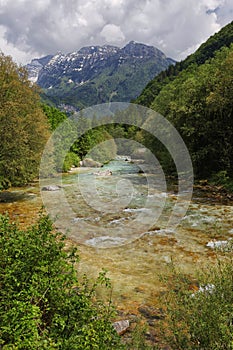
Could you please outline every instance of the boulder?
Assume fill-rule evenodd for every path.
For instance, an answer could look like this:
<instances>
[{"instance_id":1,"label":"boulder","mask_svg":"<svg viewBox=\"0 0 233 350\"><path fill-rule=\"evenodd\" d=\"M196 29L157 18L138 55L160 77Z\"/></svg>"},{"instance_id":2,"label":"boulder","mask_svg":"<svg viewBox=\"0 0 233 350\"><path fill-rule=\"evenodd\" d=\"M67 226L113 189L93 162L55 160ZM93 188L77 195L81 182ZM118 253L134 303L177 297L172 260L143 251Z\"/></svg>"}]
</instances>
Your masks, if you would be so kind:
<instances>
[{"instance_id":1,"label":"boulder","mask_svg":"<svg viewBox=\"0 0 233 350\"><path fill-rule=\"evenodd\" d=\"M88 158L86 158L81 161L80 162L80 166L83 167L102 167L103 165L102 163L92 160L94 159Z\"/></svg>"},{"instance_id":2,"label":"boulder","mask_svg":"<svg viewBox=\"0 0 233 350\"><path fill-rule=\"evenodd\" d=\"M53 185L47 185L49 186L44 186L42 189L42 191L56 191L61 189L61 186Z\"/></svg>"},{"instance_id":3,"label":"boulder","mask_svg":"<svg viewBox=\"0 0 233 350\"><path fill-rule=\"evenodd\" d=\"M122 335L129 329L130 325L129 320L121 320L123 321L118 321L113 323L113 326L116 331L119 334L117 335Z\"/></svg>"}]
</instances>

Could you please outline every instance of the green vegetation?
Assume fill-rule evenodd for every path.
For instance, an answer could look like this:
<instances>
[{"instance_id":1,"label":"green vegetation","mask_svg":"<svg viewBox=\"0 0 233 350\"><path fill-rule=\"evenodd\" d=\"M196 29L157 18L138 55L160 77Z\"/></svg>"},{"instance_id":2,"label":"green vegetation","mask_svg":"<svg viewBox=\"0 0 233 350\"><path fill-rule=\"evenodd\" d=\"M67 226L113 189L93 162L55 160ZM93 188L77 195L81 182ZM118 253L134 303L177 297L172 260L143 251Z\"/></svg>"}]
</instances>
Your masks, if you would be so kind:
<instances>
[{"instance_id":1,"label":"green vegetation","mask_svg":"<svg viewBox=\"0 0 233 350\"><path fill-rule=\"evenodd\" d=\"M212 176L210 180L211 184L215 185L216 186L220 186L220 188L223 187L230 192L233 192L233 180L231 176L231 179L226 170L222 170Z\"/></svg>"},{"instance_id":2,"label":"green vegetation","mask_svg":"<svg viewBox=\"0 0 233 350\"><path fill-rule=\"evenodd\" d=\"M46 116L47 116L51 131L54 131L58 126L60 124L66 120L67 119L67 115L63 112L56 108L55 107L44 104L43 103L42 108L43 110Z\"/></svg>"},{"instance_id":3,"label":"green vegetation","mask_svg":"<svg viewBox=\"0 0 233 350\"><path fill-rule=\"evenodd\" d=\"M38 89L28 81L26 71L15 64L10 57L5 56L1 53L0 58L0 131L1 136L0 143L0 189L6 189L12 186L22 186L35 179L38 175L41 157L45 144L51 133L61 124L67 120L67 115L56 108L41 103ZM111 138L106 130L100 128L97 130L92 130L78 140L64 157L62 157L62 149L56 149L55 161L53 166L54 172L59 171L67 171L73 166L78 166L80 161L87 153L92 148L99 143ZM110 153L108 147L104 147L98 155L103 160L110 157ZM113 143L110 148L113 155L116 150ZM67 128L67 143L69 139L69 133L74 131ZM64 158L64 164L60 163Z\"/></svg>"},{"instance_id":4,"label":"green vegetation","mask_svg":"<svg viewBox=\"0 0 233 350\"><path fill-rule=\"evenodd\" d=\"M42 215L36 224L24 230L20 230L15 223L11 223L8 217L0 215L0 222L0 344L3 349L34 349L61 349L65 350L86 349L122 349L120 341L110 321L114 314L111 302L104 303L96 296L96 290L99 285L104 285L110 289L110 282L103 271L92 285L86 276L78 277L76 271L79 258L75 248L65 249L64 237L53 231L52 223L48 217Z\"/></svg>"},{"instance_id":5,"label":"green vegetation","mask_svg":"<svg viewBox=\"0 0 233 350\"><path fill-rule=\"evenodd\" d=\"M232 175L233 166L232 157L233 148L232 137L233 124L232 111L233 77L232 62L233 64L233 45L229 48L224 48L217 53L215 57L200 66L193 65L184 71L172 82L163 88L152 104L152 108L156 110L170 120L180 133L189 150L193 163L195 173L197 177L204 177L210 178L213 174L223 170Z\"/></svg>"},{"instance_id":6,"label":"green vegetation","mask_svg":"<svg viewBox=\"0 0 233 350\"><path fill-rule=\"evenodd\" d=\"M208 40L192 55L182 62L170 67L167 71L163 72L154 79L146 88L136 102L146 105L160 113L172 123L181 135L190 153L194 168L196 178L215 178L216 174L226 173L222 183L225 187L227 177L231 182L233 171L233 144L232 140L233 126L232 104L233 88L233 45L233 22L232 22ZM166 152L161 151L161 145L150 137L144 137L140 135L147 145L161 154L165 168L171 168L171 160L166 156ZM219 176L218 181L223 177Z\"/></svg>"},{"instance_id":7,"label":"green vegetation","mask_svg":"<svg viewBox=\"0 0 233 350\"><path fill-rule=\"evenodd\" d=\"M189 277L176 269L172 268L173 274L165 280L169 290L163 298L164 305L166 316L161 322L160 326L161 334L161 340L175 350L217 350L224 349L233 350L233 344L233 263L232 256L228 255L223 261L219 260L217 264L206 270L199 272L196 277L199 285L199 289L195 288L195 285Z\"/></svg>"},{"instance_id":8,"label":"green vegetation","mask_svg":"<svg viewBox=\"0 0 233 350\"><path fill-rule=\"evenodd\" d=\"M162 89L160 93L153 102L152 107L170 120L180 133L189 150L192 160L196 177L209 178L214 174L220 171L225 171L230 175L233 169L233 161L232 156L233 152L232 133L233 129L232 106L233 82L233 45L229 48L224 48L216 53L215 57L200 66L192 65L184 71L172 82Z\"/></svg>"},{"instance_id":9,"label":"green vegetation","mask_svg":"<svg viewBox=\"0 0 233 350\"><path fill-rule=\"evenodd\" d=\"M61 164L62 156L61 158L62 153L62 149L58 149L57 156L56 158L55 156L54 172L58 171L62 171L67 172L73 166L78 166L80 161L80 152L75 152L71 149L65 156L63 164ZM52 106L47 105L43 104L42 107L45 114L47 116L50 127L51 132L55 131L58 126L64 122L67 121L67 117L66 113L62 112L58 109ZM68 139L69 137L69 133L72 133L72 130L68 130L67 135Z\"/></svg>"},{"instance_id":10,"label":"green vegetation","mask_svg":"<svg viewBox=\"0 0 233 350\"><path fill-rule=\"evenodd\" d=\"M175 78L181 71L186 69L189 65L194 64L200 65L204 63L209 59L213 57L218 50L225 46L228 47L233 43L233 21L223 28L217 33L209 38L206 42L202 44L196 52L187 57L184 61L178 62L174 65L169 66L168 68L160 73L152 80L148 84L144 89L140 95L135 101L137 103L145 106L150 107L154 100L164 86L165 86L175 79Z\"/></svg>"},{"instance_id":11,"label":"green vegetation","mask_svg":"<svg viewBox=\"0 0 233 350\"><path fill-rule=\"evenodd\" d=\"M0 149L0 189L7 188L12 185L16 186L25 184L32 180L37 176L40 159L44 146L49 134L47 120L41 109L39 95L36 87L32 87L28 81L26 71L15 64L10 57L0 54Z\"/></svg>"}]
</instances>

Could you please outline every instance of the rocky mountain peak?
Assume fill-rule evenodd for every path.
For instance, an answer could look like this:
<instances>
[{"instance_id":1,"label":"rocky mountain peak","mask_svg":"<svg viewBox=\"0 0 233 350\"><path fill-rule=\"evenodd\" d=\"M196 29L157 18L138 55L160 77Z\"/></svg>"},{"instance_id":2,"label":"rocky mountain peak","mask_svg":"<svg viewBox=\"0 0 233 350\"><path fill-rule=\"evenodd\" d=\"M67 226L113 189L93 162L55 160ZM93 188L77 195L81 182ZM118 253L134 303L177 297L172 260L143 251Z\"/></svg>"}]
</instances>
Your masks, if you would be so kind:
<instances>
[{"instance_id":1,"label":"rocky mountain peak","mask_svg":"<svg viewBox=\"0 0 233 350\"><path fill-rule=\"evenodd\" d=\"M114 100L129 101L137 96L145 86L154 76L174 62L173 60L169 59L160 51L154 47L132 41L122 48L110 45L98 46L90 46L84 47L77 51L66 54L59 52L53 56L48 56L32 60L32 62L25 67L28 69L30 79L44 89L46 95L52 97L56 104L65 103L69 100L75 100L75 104L80 98L82 107L92 104L106 102L114 95Z\"/></svg>"},{"instance_id":2,"label":"rocky mountain peak","mask_svg":"<svg viewBox=\"0 0 233 350\"><path fill-rule=\"evenodd\" d=\"M159 54L164 55L163 53L156 48L152 46L150 46L140 43L134 41L130 41L125 47L123 47L121 51L126 54L129 55L137 57L151 57Z\"/></svg>"}]
</instances>

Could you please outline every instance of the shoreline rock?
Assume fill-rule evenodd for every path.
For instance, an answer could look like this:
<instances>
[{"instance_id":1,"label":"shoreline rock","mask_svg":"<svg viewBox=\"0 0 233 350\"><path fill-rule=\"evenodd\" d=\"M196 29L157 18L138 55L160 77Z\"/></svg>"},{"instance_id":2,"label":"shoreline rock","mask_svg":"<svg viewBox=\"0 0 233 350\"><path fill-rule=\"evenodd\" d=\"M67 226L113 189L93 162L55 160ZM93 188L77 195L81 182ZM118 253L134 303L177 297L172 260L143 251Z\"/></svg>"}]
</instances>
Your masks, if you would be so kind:
<instances>
[{"instance_id":1,"label":"shoreline rock","mask_svg":"<svg viewBox=\"0 0 233 350\"><path fill-rule=\"evenodd\" d=\"M92 167L96 168L103 167L103 164L94 160L90 158L86 158L81 161L80 162L80 166L83 167Z\"/></svg>"},{"instance_id":2,"label":"shoreline rock","mask_svg":"<svg viewBox=\"0 0 233 350\"><path fill-rule=\"evenodd\" d=\"M113 327L116 331L119 334L117 335L122 335L129 329L130 325L129 320L121 320L123 321L118 321L113 323Z\"/></svg>"}]
</instances>

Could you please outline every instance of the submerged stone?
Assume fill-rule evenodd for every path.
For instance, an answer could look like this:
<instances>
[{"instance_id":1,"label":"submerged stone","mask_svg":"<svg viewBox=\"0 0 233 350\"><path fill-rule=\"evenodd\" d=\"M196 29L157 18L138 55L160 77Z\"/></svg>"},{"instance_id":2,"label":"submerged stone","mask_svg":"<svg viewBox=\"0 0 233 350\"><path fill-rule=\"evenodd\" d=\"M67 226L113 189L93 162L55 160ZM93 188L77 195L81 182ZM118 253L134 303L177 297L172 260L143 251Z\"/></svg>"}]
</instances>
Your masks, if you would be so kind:
<instances>
[{"instance_id":1,"label":"submerged stone","mask_svg":"<svg viewBox=\"0 0 233 350\"><path fill-rule=\"evenodd\" d=\"M42 191L56 191L61 189L61 186L53 185L47 185L49 186L44 186L42 189Z\"/></svg>"}]
</instances>

